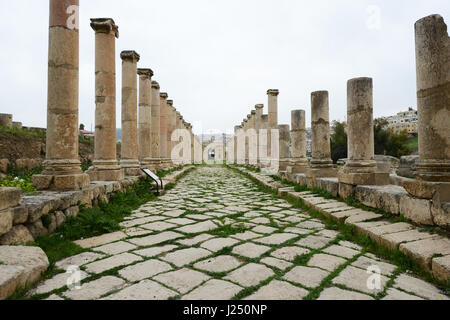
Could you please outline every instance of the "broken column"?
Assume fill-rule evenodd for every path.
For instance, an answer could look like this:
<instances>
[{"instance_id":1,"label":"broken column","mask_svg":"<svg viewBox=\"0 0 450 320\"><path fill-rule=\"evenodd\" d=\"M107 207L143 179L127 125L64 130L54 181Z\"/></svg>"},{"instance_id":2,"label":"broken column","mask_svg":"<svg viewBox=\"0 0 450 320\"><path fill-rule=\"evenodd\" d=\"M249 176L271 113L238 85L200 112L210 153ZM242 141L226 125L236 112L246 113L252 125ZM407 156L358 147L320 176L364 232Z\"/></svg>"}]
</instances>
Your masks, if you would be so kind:
<instances>
[{"instance_id":1,"label":"broken column","mask_svg":"<svg viewBox=\"0 0 450 320\"><path fill-rule=\"evenodd\" d=\"M306 154L306 116L304 110L293 110L291 113L291 133L292 145L290 165L291 169L290 173L293 174L301 173L305 173L308 167L308 162Z\"/></svg>"},{"instance_id":2,"label":"broken column","mask_svg":"<svg viewBox=\"0 0 450 320\"><path fill-rule=\"evenodd\" d=\"M169 157L167 154L167 129L168 131L167 124L167 102L168 94L166 93L160 93L160 152L161 164L163 168L168 168L170 165L169 161Z\"/></svg>"},{"instance_id":3,"label":"broken column","mask_svg":"<svg viewBox=\"0 0 450 320\"><path fill-rule=\"evenodd\" d=\"M83 173L79 159L78 95L79 91L79 53L78 0L68 0L64 1L50 0L50 8L48 74L47 128L46 141L46 158L42 174L33 176L33 185L39 190L49 189L62 191L67 190L78 190L90 184L89 175ZM75 22L71 25L71 15L69 7L77 6Z\"/></svg>"},{"instance_id":4,"label":"broken column","mask_svg":"<svg viewBox=\"0 0 450 320\"><path fill-rule=\"evenodd\" d=\"M93 166L89 169L88 173L93 181L115 181L122 180L124 176L124 172L118 164L116 152L116 84L115 51L115 39L119 37L118 29L113 19L107 18L99 18L97 19L91 19L91 26L95 33L95 80L96 84L95 137L95 152Z\"/></svg>"},{"instance_id":5,"label":"broken column","mask_svg":"<svg viewBox=\"0 0 450 320\"><path fill-rule=\"evenodd\" d=\"M137 73L139 76L139 137L138 145L139 147L139 159L142 166L146 166L151 159L151 78L153 75L152 69L138 69Z\"/></svg>"},{"instance_id":6,"label":"broken column","mask_svg":"<svg viewBox=\"0 0 450 320\"><path fill-rule=\"evenodd\" d=\"M137 110L137 63L141 57L134 51L124 51L121 53L122 65L122 132L121 155L120 165L123 169L125 174L131 176L138 176L141 174L140 165L138 158L138 130L137 123L138 119Z\"/></svg>"},{"instance_id":7,"label":"broken column","mask_svg":"<svg viewBox=\"0 0 450 320\"><path fill-rule=\"evenodd\" d=\"M389 184L389 173L385 173L377 172L377 164L374 158L374 139L373 116L373 83L371 78L356 78L348 81L347 88L347 101L348 105L347 114L348 127L347 125L348 143L348 159L345 165L338 175L340 184L339 188L341 197L345 198L353 194L355 185L380 185Z\"/></svg>"},{"instance_id":8,"label":"broken column","mask_svg":"<svg viewBox=\"0 0 450 320\"><path fill-rule=\"evenodd\" d=\"M267 91L268 99L268 120L267 124L268 134L268 150L270 158L272 158L272 152L271 154L272 148L271 133L270 131L275 129L276 131L278 128L278 100L279 90L275 89L270 89Z\"/></svg>"},{"instance_id":9,"label":"broken column","mask_svg":"<svg viewBox=\"0 0 450 320\"><path fill-rule=\"evenodd\" d=\"M280 125L278 126L279 134L279 171L286 171L290 161L290 126L288 125Z\"/></svg>"},{"instance_id":10,"label":"broken column","mask_svg":"<svg viewBox=\"0 0 450 320\"><path fill-rule=\"evenodd\" d=\"M329 111L329 98L328 91L316 91L311 94L311 116L312 158L310 162L310 167L307 171L307 183L309 187L313 187L315 178L320 177L336 177L337 173L333 166L333 162L331 159L330 132Z\"/></svg>"},{"instance_id":11,"label":"broken column","mask_svg":"<svg viewBox=\"0 0 450 320\"><path fill-rule=\"evenodd\" d=\"M151 122L151 158L149 162L149 167L154 170L161 167L160 150L160 87L157 81L152 81L152 88L151 93L152 91L151 117L152 121Z\"/></svg>"}]
</instances>

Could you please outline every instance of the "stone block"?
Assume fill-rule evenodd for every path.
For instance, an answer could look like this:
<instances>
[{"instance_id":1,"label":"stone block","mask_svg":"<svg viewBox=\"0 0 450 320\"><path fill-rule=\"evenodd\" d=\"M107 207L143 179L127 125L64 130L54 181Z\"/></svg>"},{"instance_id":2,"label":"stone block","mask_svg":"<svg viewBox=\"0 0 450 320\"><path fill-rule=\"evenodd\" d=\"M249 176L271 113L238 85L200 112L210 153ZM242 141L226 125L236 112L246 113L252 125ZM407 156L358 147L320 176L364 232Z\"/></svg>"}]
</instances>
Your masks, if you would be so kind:
<instances>
[{"instance_id":1,"label":"stone block","mask_svg":"<svg viewBox=\"0 0 450 320\"><path fill-rule=\"evenodd\" d=\"M24 272L25 268L21 266L15 265L0 265L0 300L4 300L10 296L15 292L16 288L24 286L26 281L26 273Z\"/></svg>"},{"instance_id":2,"label":"stone block","mask_svg":"<svg viewBox=\"0 0 450 320\"><path fill-rule=\"evenodd\" d=\"M14 218L13 211L12 209L8 209L6 210L0 211L0 236L9 232L13 226L13 222Z\"/></svg>"},{"instance_id":3,"label":"stone block","mask_svg":"<svg viewBox=\"0 0 450 320\"><path fill-rule=\"evenodd\" d=\"M445 202L447 203L439 204L433 204L431 207L433 222L440 227L444 229L450 230L450 202Z\"/></svg>"},{"instance_id":4,"label":"stone block","mask_svg":"<svg viewBox=\"0 0 450 320\"><path fill-rule=\"evenodd\" d=\"M435 277L441 281L447 284L450 280L450 255L447 255L442 257L433 258L432 263L432 272Z\"/></svg>"},{"instance_id":5,"label":"stone block","mask_svg":"<svg viewBox=\"0 0 450 320\"><path fill-rule=\"evenodd\" d=\"M401 244L399 248L401 252L405 253L407 255L428 271L431 271L431 261L434 255L450 255L450 239L441 237L427 239Z\"/></svg>"},{"instance_id":6,"label":"stone block","mask_svg":"<svg viewBox=\"0 0 450 320\"><path fill-rule=\"evenodd\" d=\"M26 244L34 241L34 239L32 235L27 228L23 225L19 225L12 227L12 229L7 233L1 236L0 237L0 245L13 245Z\"/></svg>"},{"instance_id":7,"label":"stone block","mask_svg":"<svg viewBox=\"0 0 450 320\"><path fill-rule=\"evenodd\" d=\"M12 208L14 217L14 221L13 224L16 225L22 224L27 222L28 218L28 207L24 205L20 205L22 206L19 206Z\"/></svg>"},{"instance_id":8,"label":"stone block","mask_svg":"<svg viewBox=\"0 0 450 320\"><path fill-rule=\"evenodd\" d=\"M352 196L354 196L356 187L353 185L340 182L339 183L339 197L346 199Z\"/></svg>"},{"instance_id":9,"label":"stone block","mask_svg":"<svg viewBox=\"0 0 450 320\"><path fill-rule=\"evenodd\" d=\"M339 193L339 183L337 178L316 178L315 182L317 186L318 187L330 193L331 194L335 197L337 197Z\"/></svg>"},{"instance_id":10,"label":"stone block","mask_svg":"<svg viewBox=\"0 0 450 320\"><path fill-rule=\"evenodd\" d=\"M49 233L47 228L45 227L44 226L41 219L38 220L33 223L29 224L26 225L26 226L32 235L35 239L39 237L40 236L46 235Z\"/></svg>"},{"instance_id":11,"label":"stone block","mask_svg":"<svg viewBox=\"0 0 450 320\"><path fill-rule=\"evenodd\" d=\"M21 192L20 188L0 188L0 211L6 209L19 205L21 197Z\"/></svg>"},{"instance_id":12,"label":"stone block","mask_svg":"<svg viewBox=\"0 0 450 320\"><path fill-rule=\"evenodd\" d=\"M428 200L413 198L406 195L401 197L400 202L400 213L404 215L407 218L411 220L416 223L424 225L434 225L432 218L431 209L431 202Z\"/></svg>"},{"instance_id":13,"label":"stone block","mask_svg":"<svg viewBox=\"0 0 450 320\"><path fill-rule=\"evenodd\" d=\"M2 173L6 174L8 170L9 160L7 159L0 159L0 173Z\"/></svg>"}]
</instances>

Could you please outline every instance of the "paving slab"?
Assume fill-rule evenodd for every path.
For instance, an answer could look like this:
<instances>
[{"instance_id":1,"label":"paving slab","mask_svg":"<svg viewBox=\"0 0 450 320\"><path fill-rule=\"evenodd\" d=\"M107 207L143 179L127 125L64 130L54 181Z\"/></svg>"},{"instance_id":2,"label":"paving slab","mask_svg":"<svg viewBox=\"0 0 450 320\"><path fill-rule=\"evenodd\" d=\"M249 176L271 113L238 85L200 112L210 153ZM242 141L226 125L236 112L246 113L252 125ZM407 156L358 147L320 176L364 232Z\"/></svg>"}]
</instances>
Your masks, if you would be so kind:
<instances>
[{"instance_id":1,"label":"paving slab","mask_svg":"<svg viewBox=\"0 0 450 320\"><path fill-rule=\"evenodd\" d=\"M277 280L273 280L267 285L262 287L255 293L244 299L245 300L261 300L265 301L270 300L301 300L309 294L307 290L292 285L292 284L282 281Z\"/></svg>"},{"instance_id":2,"label":"paving slab","mask_svg":"<svg viewBox=\"0 0 450 320\"><path fill-rule=\"evenodd\" d=\"M84 284L79 289L75 288L72 289L63 293L64 296L72 300L91 300L98 299L109 292L114 291L120 289L125 286L125 281L117 277L111 276L106 276Z\"/></svg>"},{"instance_id":3,"label":"paving slab","mask_svg":"<svg viewBox=\"0 0 450 320\"><path fill-rule=\"evenodd\" d=\"M210 277L200 272L185 268L182 269L162 274L161 274L153 278L155 280L162 283L167 286L172 288L183 294L190 291L204 282L210 279Z\"/></svg>"},{"instance_id":4,"label":"paving slab","mask_svg":"<svg viewBox=\"0 0 450 320\"><path fill-rule=\"evenodd\" d=\"M251 243L244 243L233 248L232 252L235 254L249 258L257 258L268 251L272 249L271 248L263 245L259 245Z\"/></svg>"},{"instance_id":5,"label":"paving slab","mask_svg":"<svg viewBox=\"0 0 450 320\"><path fill-rule=\"evenodd\" d=\"M312 288L319 286L323 279L328 276L329 272L316 268L306 267L302 266L298 266L293 269L283 276L283 279L299 284L305 287Z\"/></svg>"},{"instance_id":6,"label":"paving slab","mask_svg":"<svg viewBox=\"0 0 450 320\"><path fill-rule=\"evenodd\" d=\"M127 280L127 281L134 282L149 278L160 273L166 272L172 270L172 267L167 263L157 260L148 260L141 263L136 264L125 268L119 271L119 275Z\"/></svg>"},{"instance_id":7,"label":"paving slab","mask_svg":"<svg viewBox=\"0 0 450 320\"><path fill-rule=\"evenodd\" d=\"M98 274L103 272L117 267L124 266L135 263L136 262L142 260L142 257L129 253L124 253L117 255L104 259L89 263L85 267L87 272L92 273Z\"/></svg>"},{"instance_id":8,"label":"paving slab","mask_svg":"<svg viewBox=\"0 0 450 320\"><path fill-rule=\"evenodd\" d=\"M181 300L230 300L238 293L244 289L237 285L230 282L216 279L213 279L208 281L188 294L183 296Z\"/></svg>"},{"instance_id":9,"label":"paving slab","mask_svg":"<svg viewBox=\"0 0 450 320\"><path fill-rule=\"evenodd\" d=\"M149 280L143 280L143 281L128 287L118 292L108 296L102 300L144 300L148 301L155 300L166 300L170 298L178 295L178 293L163 286L153 281Z\"/></svg>"},{"instance_id":10,"label":"paving slab","mask_svg":"<svg viewBox=\"0 0 450 320\"><path fill-rule=\"evenodd\" d=\"M224 278L225 280L229 280L240 285L244 287L249 287L254 286L274 275L274 272L269 268L263 265L252 263L250 263L232 272L225 277Z\"/></svg>"},{"instance_id":11,"label":"paving slab","mask_svg":"<svg viewBox=\"0 0 450 320\"><path fill-rule=\"evenodd\" d=\"M332 301L341 300L375 300L374 298L368 295L360 293L354 291L346 290L335 287L330 287L332 288L327 288L323 290L318 299L319 300L334 300Z\"/></svg>"},{"instance_id":12,"label":"paving slab","mask_svg":"<svg viewBox=\"0 0 450 320\"><path fill-rule=\"evenodd\" d=\"M186 265L205 257L211 255L211 252L205 249L199 248L190 248L186 249L179 250L169 253L164 256L160 257L163 260L171 263L179 267Z\"/></svg>"},{"instance_id":13,"label":"paving slab","mask_svg":"<svg viewBox=\"0 0 450 320\"><path fill-rule=\"evenodd\" d=\"M230 271L242 265L244 263L232 256L227 256L223 255L225 256L220 256L212 258L207 259L199 262L194 265L194 268L199 269L205 271L216 273L221 273Z\"/></svg>"}]
</instances>

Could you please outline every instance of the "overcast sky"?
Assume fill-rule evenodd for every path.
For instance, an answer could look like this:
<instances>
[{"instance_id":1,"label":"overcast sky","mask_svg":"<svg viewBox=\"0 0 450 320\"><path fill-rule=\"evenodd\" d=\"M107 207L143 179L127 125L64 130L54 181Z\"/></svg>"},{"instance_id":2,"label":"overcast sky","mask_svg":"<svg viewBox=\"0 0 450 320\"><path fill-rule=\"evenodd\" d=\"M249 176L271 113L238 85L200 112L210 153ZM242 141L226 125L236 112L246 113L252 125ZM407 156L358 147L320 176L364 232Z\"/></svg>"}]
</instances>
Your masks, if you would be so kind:
<instances>
[{"instance_id":1,"label":"overcast sky","mask_svg":"<svg viewBox=\"0 0 450 320\"><path fill-rule=\"evenodd\" d=\"M346 120L346 80L356 77L365 76L374 78L374 112L376 117L392 115L411 107L416 108L416 94L414 38L414 22L427 15L437 13L443 16L447 24L450 19L450 2L446 0L409 1L321 0L310 1L296 0L126 0L80 0L80 120L89 130L94 124L94 32L89 25L91 17L112 17L119 27L120 37L117 41L117 123L120 128L121 90L121 63L119 55L122 50L136 50L142 57L137 67L153 69L157 81L187 121L193 123L196 134L209 129L227 131L238 125L256 104L263 103L267 114L267 88L279 89L279 124L290 124L290 110L305 109L310 127L310 93L317 90L328 90L330 94L330 119ZM48 0L0 0L0 68L1 72L0 99L0 113L12 113L15 120L29 126L46 127L48 35Z\"/></svg>"}]
</instances>

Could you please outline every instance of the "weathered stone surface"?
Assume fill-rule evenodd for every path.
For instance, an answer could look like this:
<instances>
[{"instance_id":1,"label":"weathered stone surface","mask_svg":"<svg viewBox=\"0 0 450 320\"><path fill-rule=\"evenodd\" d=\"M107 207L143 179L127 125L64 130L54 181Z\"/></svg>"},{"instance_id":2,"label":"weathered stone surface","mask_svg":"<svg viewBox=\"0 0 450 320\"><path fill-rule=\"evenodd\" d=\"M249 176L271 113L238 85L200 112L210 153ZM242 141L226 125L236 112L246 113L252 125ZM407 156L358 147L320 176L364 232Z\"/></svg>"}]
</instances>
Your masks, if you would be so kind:
<instances>
[{"instance_id":1,"label":"weathered stone surface","mask_svg":"<svg viewBox=\"0 0 450 320\"><path fill-rule=\"evenodd\" d=\"M21 192L20 188L6 188L2 187L1 189L0 187L0 211L19 205L21 197Z\"/></svg>"},{"instance_id":2,"label":"weathered stone surface","mask_svg":"<svg viewBox=\"0 0 450 320\"><path fill-rule=\"evenodd\" d=\"M136 248L136 246L132 244L123 241L120 241L112 243L95 248L92 250L101 252L110 255L114 255L125 252L129 251Z\"/></svg>"},{"instance_id":3,"label":"weathered stone surface","mask_svg":"<svg viewBox=\"0 0 450 320\"><path fill-rule=\"evenodd\" d=\"M425 225L433 225L431 210L431 205L430 201L426 200L413 198L409 196L403 196L400 200L400 213L404 215L407 218L413 221L413 222Z\"/></svg>"},{"instance_id":4,"label":"weathered stone surface","mask_svg":"<svg viewBox=\"0 0 450 320\"><path fill-rule=\"evenodd\" d=\"M199 262L194 265L195 268L198 269L210 272L218 273L227 272L234 269L238 267L243 263L234 257L230 256L219 256L214 258L210 258Z\"/></svg>"},{"instance_id":5,"label":"weathered stone surface","mask_svg":"<svg viewBox=\"0 0 450 320\"><path fill-rule=\"evenodd\" d=\"M382 274L390 277L397 268L397 266L384 262L376 260L364 256L360 256L356 261L352 263L352 266L354 266L367 270L370 266L375 266L379 268Z\"/></svg>"},{"instance_id":6,"label":"weathered stone surface","mask_svg":"<svg viewBox=\"0 0 450 320\"><path fill-rule=\"evenodd\" d=\"M297 235L285 233L278 233L267 237L261 238L254 240L255 242L270 245L279 245L288 241L294 238L299 237Z\"/></svg>"},{"instance_id":7,"label":"weathered stone surface","mask_svg":"<svg viewBox=\"0 0 450 320\"><path fill-rule=\"evenodd\" d=\"M312 256L307 265L311 267L318 267L322 269L324 269L328 271L332 271L336 269L338 267L346 262L346 260L342 258L325 254L316 254Z\"/></svg>"},{"instance_id":8,"label":"weathered stone surface","mask_svg":"<svg viewBox=\"0 0 450 320\"><path fill-rule=\"evenodd\" d=\"M250 263L234 271L227 275L224 279L229 280L239 284L244 287L249 287L254 286L265 280L273 275L274 273L272 270L265 266L258 264Z\"/></svg>"},{"instance_id":9,"label":"weathered stone surface","mask_svg":"<svg viewBox=\"0 0 450 320\"><path fill-rule=\"evenodd\" d=\"M128 287L118 292L108 296L103 300L143 300L147 301L154 300L166 300L170 298L178 295L175 291L168 289L157 283L153 281L149 280L144 280L136 284Z\"/></svg>"},{"instance_id":10,"label":"weathered stone surface","mask_svg":"<svg viewBox=\"0 0 450 320\"><path fill-rule=\"evenodd\" d=\"M177 242L183 245L189 246L193 246L213 238L213 236L208 234L202 234L200 235L190 239L186 239L180 240Z\"/></svg>"},{"instance_id":11,"label":"weathered stone surface","mask_svg":"<svg viewBox=\"0 0 450 320\"><path fill-rule=\"evenodd\" d=\"M81 247L86 249L103 245L109 243L117 241L123 239L127 237L125 233L124 233L120 231L116 232L102 235L97 237L92 237L92 238L74 241L74 243L80 246Z\"/></svg>"},{"instance_id":12,"label":"weathered stone surface","mask_svg":"<svg viewBox=\"0 0 450 320\"><path fill-rule=\"evenodd\" d=\"M134 253L142 256L152 258L150 257L155 257L163 253L165 253L173 250L178 247L174 245L164 245L166 246L148 248L146 249L137 250L132 253Z\"/></svg>"},{"instance_id":13,"label":"weathered stone surface","mask_svg":"<svg viewBox=\"0 0 450 320\"><path fill-rule=\"evenodd\" d=\"M213 279L202 285L183 297L182 300L231 300L236 294L240 292L243 288L239 286L229 282L221 280Z\"/></svg>"},{"instance_id":14,"label":"weathered stone surface","mask_svg":"<svg viewBox=\"0 0 450 320\"><path fill-rule=\"evenodd\" d=\"M341 289L336 287L330 287L332 288L327 288L323 291L322 292L319 297L318 300L334 300L332 301L339 300L375 300L372 297L367 295L352 291L346 290Z\"/></svg>"},{"instance_id":15,"label":"weathered stone surface","mask_svg":"<svg viewBox=\"0 0 450 320\"><path fill-rule=\"evenodd\" d=\"M284 271L285 270L293 265L292 263L282 260L270 257L267 257L261 260L262 261L260 262L265 264L276 268Z\"/></svg>"},{"instance_id":16,"label":"weathered stone surface","mask_svg":"<svg viewBox=\"0 0 450 320\"><path fill-rule=\"evenodd\" d=\"M355 223L367 221L376 219L382 217L382 215L371 212L366 211L359 214L353 215L349 217L345 220L345 224L355 224Z\"/></svg>"},{"instance_id":17,"label":"weathered stone surface","mask_svg":"<svg viewBox=\"0 0 450 320\"><path fill-rule=\"evenodd\" d=\"M441 293L439 289L432 285L424 281L410 276L405 274L401 274L400 276L395 279L394 286L395 287L414 294L418 296L426 299L435 300L450 300L446 296Z\"/></svg>"},{"instance_id":18,"label":"weathered stone surface","mask_svg":"<svg viewBox=\"0 0 450 320\"><path fill-rule=\"evenodd\" d=\"M258 226L254 228L253 227L252 231L257 233L266 234L270 234L277 230L276 229L271 227L265 226Z\"/></svg>"},{"instance_id":19,"label":"weathered stone surface","mask_svg":"<svg viewBox=\"0 0 450 320\"><path fill-rule=\"evenodd\" d=\"M259 234L257 234L251 231L246 231L246 232L238 234L231 236L232 237L241 240L249 240L257 238L262 236Z\"/></svg>"},{"instance_id":20,"label":"weathered stone surface","mask_svg":"<svg viewBox=\"0 0 450 320\"><path fill-rule=\"evenodd\" d=\"M321 282L329 273L320 269L300 266L296 267L286 274L285 274L283 278L289 281L297 283L309 288L313 288L319 286Z\"/></svg>"},{"instance_id":21,"label":"weathered stone surface","mask_svg":"<svg viewBox=\"0 0 450 320\"><path fill-rule=\"evenodd\" d=\"M383 291L386 285L389 280L390 279L380 274L380 286L378 289L375 285L373 288L369 286L371 278L370 278L374 274L365 270L359 269L352 266L347 266L338 276L331 281L336 284L344 285L349 288L353 289L370 294L377 294Z\"/></svg>"},{"instance_id":22,"label":"weathered stone surface","mask_svg":"<svg viewBox=\"0 0 450 320\"><path fill-rule=\"evenodd\" d=\"M368 236L373 240L378 243L381 243L381 236L383 235L390 234L407 231L414 229L412 225L408 223L392 223L394 224L390 224L382 226L372 228L368 230Z\"/></svg>"},{"instance_id":23,"label":"weathered stone surface","mask_svg":"<svg viewBox=\"0 0 450 320\"><path fill-rule=\"evenodd\" d=\"M40 277L42 272L43 272L48 268L49 264L48 258L42 249L38 247L14 246L0 246L0 261L8 265L13 266L22 266L27 276L25 280L30 284L35 283Z\"/></svg>"},{"instance_id":24,"label":"weathered stone surface","mask_svg":"<svg viewBox=\"0 0 450 320\"><path fill-rule=\"evenodd\" d=\"M111 276L106 276L99 279L83 284L79 290L75 288L64 293L63 295L68 298L72 300L92 300L97 299L109 292L117 290L121 288L125 285L125 281L119 278Z\"/></svg>"},{"instance_id":25,"label":"weathered stone surface","mask_svg":"<svg viewBox=\"0 0 450 320\"><path fill-rule=\"evenodd\" d=\"M297 287L283 281L274 280L267 285L261 288L255 293L244 299L247 300L300 300L308 295L308 291L302 288Z\"/></svg>"},{"instance_id":26,"label":"weathered stone surface","mask_svg":"<svg viewBox=\"0 0 450 320\"><path fill-rule=\"evenodd\" d=\"M289 247L285 247L278 249L271 253L272 256L281 259L289 261L294 261L297 256L301 256L309 253L311 251L310 250L303 248L291 246Z\"/></svg>"},{"instance_id":27,"label":"weathered stone surface","mask_svg":"<svg viewBox=\"0 0 450 320\"><path fill-rule=\"evenodd\" d=\"M386 291L387 295L383 298L380 300L391 300L396 301L415 300L423 300L422 298L412 295L396 289L392 288L391 288Z\"/></svg>"},{"instance_id":28,"label":"weathered stone surface","mask_svg":"<svg viewBox=\"0 0 450 320\"><path fill-rule=\"evenodd\" d=\"M32 235L28 229L24 226L22 225L18 225L13 227L10 231L2 236L0 236L0 245L16 245L29 243L34 241L34 239Z\"/></svg>"},{"instance_id":29,"label":"weathered stone surface","mask_svg":"<svg viewBox=\"0 0 450 320\"><path fill-rule=\"evenodd\" d=\"M0 300L6 299L13 294L18 287L22 287L26 284L27 275L24 267L17 265L6 265L0 264Z\"/></svg>"},{"instance_id":30,"label":"weathered stone surface","mask_svg":"<svg viewBox=\"0 0 450 320\"><path fill-rule=\"evenodd\" d=\"M70 266L75 266L80 267L86 264L101 258L105 255L98 253L89 252L85 252L71 257L66 258L57 262L56 265L59 269L68 270L66 269Z\"/></svg>"},{"instance_id":31,"label":"weathered stone surface","mask_svg":"<svg viewBox=\"0 0 450 320\"><path fill-rule=\"evenodd\" d=\"M448 282L450 279L450 255L445 255L447 256L441 257L433 258L432 263L432 271L434 276L438 279L444 282Z\"/></svg>"},{"instance_id":32,"label":"weathered stone surface","mask_svg":"<svg viewBox=\"0 0 450 320\"><path fill-rule=\"evenodd\" d=\"M330 254L339 256L350 259L354 257L355 255L359 254L359 251L345 247L336 245L333 245L322 251Z\"/></svg>"},{"instance_id":33,"label":"weathered stone surface","mask_svg":"<svg viewBox=\"0 0 450 320\"><path fill-rule=\"evenodd\" d=\"M211 221L203 221L205 222L200 222L196 224L192 225L185 226L177 229L175 230L177 231L185 233L198 233L212 230L218 228L218 226Z\"/></svg>"},{"instance_id":34,"label":"weathered stone surface","mask_svg":"<svg viewBox=\"0 0 450 320\"><path fill-rule=\"evenodd\" d=\"M156 276L153 279L162 283L169 287L174 289L183 294L188 292L202 283L210 279L208 276L200 272L184 268L179 270L170 272Z\"/></svg>"},{"instance_id":35,"label":"weathered stone surface","mask_svg":"<svg viewBox=\"0 0 450 320\"><path fill-rule=\"evenodd\" d=\"M136 255L128 253L123 253L118 255L117 255L101 260L90 263L85 266L87 272L97 274L117 267L122 266L128 265L138 261L142 260L142 258Z\"/></svg>"},{"instance_id":36,"label":"weathered stone surface","mask_svg":"<svg viewBox=\"0 0 450 320\"><path fill-rule=\"evenodd\" d=\"M266 246L253 244L254 243L247 243L234 247L232 252L235 254L243 256L249 258L257 258L271 249L271 248Z\"/></svg>"},{"instance_id":37,"label":"weathered stone surface","mask_svg":"<svg viewBox=\"0 0 450 320\"><path fill-rule=\"evenodd\" d=\"M148 237L130 239L128 241L139 246L150 246L167 241L177 239L183 237L181 234L174 232L168 231L170 232L165 232L154 235L146 236Z\"/></svg>"},{"instance_id":38,"label":"weathered stone surface","mask_svg":"<svg viewBox=\"0 0 450 320\"><path fill-rule=\"evenodd\" d=\"M14 216L14 220L13 224L16 225L26 223L28 219L28 207L24 205L20 205L22 206L19 206L12 208Z\"/></svg>"},{"instance_id":39,"label":"weathered stone surface","mask_svg":"<svg viewBox=\"0 0 450 320\"><path fill-rule=\"evenodd\" d=\"M1 211L0 212L0 236L9 232L13 226L14 217L13 212L13 210L9 209Z\"/></svg>"},{"instance_id":40,"label":"weathered stone surface","mask_svg":"<svg viewBox=\"0 0 450 320\"><path fill-rule=\"evenodd\" d=\"M201 247L209 250L213 252L216 252L221 250L226 247L230 247L234 245L240 241L228 238L217 238L215 239L209 240L201 244Z\"/></svg>"},{"instance_id":41,"label":"weathered stone surface","mask_svg":"<svg viewBox=\"0 0 450 320\"><path fill-rule=\"evenodd\" d=\"M140 227L146 229L154 231L162 231L170 229L176 227L177 225L165 222L166 221L160 221L158 222L153 222L148 224L140 225Z\"/></svg>"},{"instance_id":42,"label":"weathered stone surface","mask_svg":"<svg viewBox=\"0 0 450 320\"><path fill-rule=\"evenodd\" d=\"M187 248L189 249L184 249L169 253L160 258L171 263L179 267L186 265L205 257L212 255L210 251L200 248Z\"/></svg>"},{"instance_id":43,"label":"weathered stone surface","mask_svg":"<svg viewBox=\"0 0 450 320\"><path fill-rule=\"evenodd\" d=\"M298 245L314 249L318 249L326 246L331 240L328 238L312 235L297 241L296 244Z\"/></svg>"},{"instance_id":44,"label":"weathered stone surface","mask_svg":"<svg viewBox=\"0 0 450 320\"><path fill-rule=\"evenodd\" d=\"M398 249L399 245L403 243L415 241L432 238L436 237L436 235L424 232L421 232L415 229L412 230L384 235L380 237L380 243L384 246L392 250Z\"/></svg>"},{"instance_id":45,"label":"weathered stone surface","mask_svg":"<svg viewBox=\"0 0 450 320\"><path fill-rule=\"evenodd\" d=\"M156 260L147 260L147 261L130 266L123 269L119 271L120 276L131 282L136 282L148 278L152 277L157 274L171 270L173 268L169 264Z\"/></svg>"},{"instance_id":46,"label":"weathered stone surface","mask_svg":"<svg viewBox=\"0 0 450 320\"><path fill-rule=\"evenodd\" d=\"M66 286L72 274L68 273L61 273L50 279L44 281L35 288L28 293L29 296L41 294L44 294L55 290L60 289ZM88 274L82 271L80 271L80 282L88 276Z\"/></svg>"},{"instance_id":47,"label":"weathered stone surface","mask_svg":"<svg viewBox=\"0 0 450 320\"><path fill-rule=\"evenodd\" d=\"M440 238L433 238L411 242L401 244L399 248L401 252L405 253L413 259L420 265L427 270L431 272L431 260L433 255L437 254L446 255L450 254L450 240L446 238L438 237Z\"/></svg>"}]
</instances>

